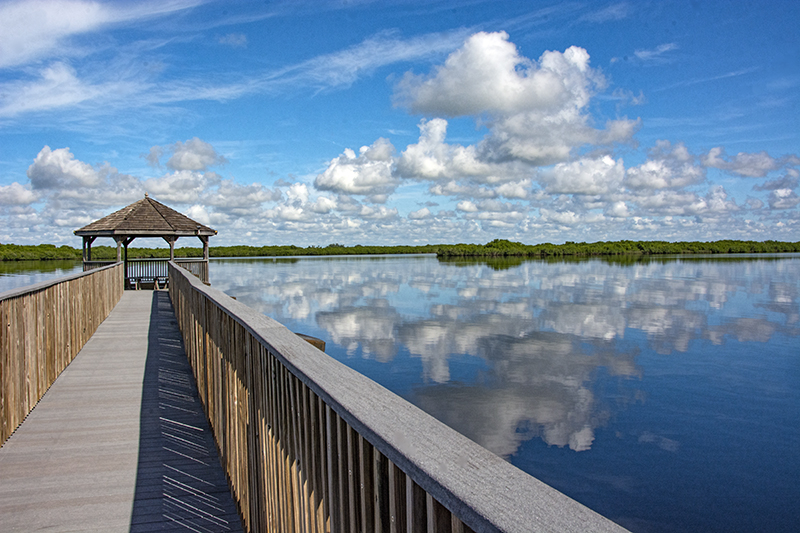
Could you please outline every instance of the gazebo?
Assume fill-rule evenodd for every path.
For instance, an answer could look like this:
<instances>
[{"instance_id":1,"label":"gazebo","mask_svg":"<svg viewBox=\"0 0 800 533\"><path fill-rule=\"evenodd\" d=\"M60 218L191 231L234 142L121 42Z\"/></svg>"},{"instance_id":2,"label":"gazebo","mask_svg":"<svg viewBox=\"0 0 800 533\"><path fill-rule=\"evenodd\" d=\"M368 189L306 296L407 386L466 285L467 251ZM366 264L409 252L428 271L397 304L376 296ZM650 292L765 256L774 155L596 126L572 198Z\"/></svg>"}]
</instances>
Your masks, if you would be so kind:
<instances>
[{"instance_id":1,"label":"gazebo","mask_svg":"<svg viewBox=\"0 0 800 533\"><path fill-rule=\"evenodd\" d=\"M208 284L209 237L217 234L216 230L199 223L161 203L154 200L146 193L144 198L105 217L74 231L75 235L81 236L83 240L83 259L84 271L108 264L108 261L93 261L91 255L92 243L99 237L112 237L117 245L117 262L124 260L126 287L138 288L142 285L151 283L157 286L159 282L165 283L168 277L167 260L128 260L127 255L128 246L135 238L163 238L170 246L170 261L175 260L174 253L175 242L181 237L193 236L199 238L203 245L203 259L181 259L176 262L191 271L203 281Z\"/></svg>"}]
</instances>

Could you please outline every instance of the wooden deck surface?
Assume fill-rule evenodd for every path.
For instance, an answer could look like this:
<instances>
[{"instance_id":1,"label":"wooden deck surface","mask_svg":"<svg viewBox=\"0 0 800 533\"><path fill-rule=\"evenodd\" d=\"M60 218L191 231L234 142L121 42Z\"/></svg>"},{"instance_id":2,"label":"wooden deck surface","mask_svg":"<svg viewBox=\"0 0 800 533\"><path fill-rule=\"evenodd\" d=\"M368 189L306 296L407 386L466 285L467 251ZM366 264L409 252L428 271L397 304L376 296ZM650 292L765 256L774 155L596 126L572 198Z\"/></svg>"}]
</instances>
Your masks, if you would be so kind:
<instances>
[{"instance_id":1,"label":"wooden deck surface","mask_svg":"<svg viewBox=\"0 0 800 533\"><path fill-rule=\"evenodd\" d=\"M116 307L23 423L0 449L0 531L71 531L202 531L241 531L241 526L194 384L167 292L126 291Z\"/></svg>"}]
</instances>

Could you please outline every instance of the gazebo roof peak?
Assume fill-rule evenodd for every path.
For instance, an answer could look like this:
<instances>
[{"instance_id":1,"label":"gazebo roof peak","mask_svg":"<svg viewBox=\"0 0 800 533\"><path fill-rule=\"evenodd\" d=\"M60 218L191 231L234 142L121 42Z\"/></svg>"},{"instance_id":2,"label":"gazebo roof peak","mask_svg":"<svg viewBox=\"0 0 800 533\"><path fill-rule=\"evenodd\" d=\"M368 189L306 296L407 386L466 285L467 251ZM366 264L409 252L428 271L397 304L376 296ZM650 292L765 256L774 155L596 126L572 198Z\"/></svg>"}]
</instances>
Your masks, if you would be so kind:
<instances>
[{"instance_id":1,"label":"gazebo roof peak","mask_svg":"<svg viewBox=\"0 0 800 533\"><path fill-rule=\"evenodd\" d=\"M141 237L169 237L198 236L211 236L216 235L217 231L190 218L155 200L146 193L144 198L92 223L74 231L75 235L87 237L116 237L120 236Z\"/></svg>"}]
</instances>

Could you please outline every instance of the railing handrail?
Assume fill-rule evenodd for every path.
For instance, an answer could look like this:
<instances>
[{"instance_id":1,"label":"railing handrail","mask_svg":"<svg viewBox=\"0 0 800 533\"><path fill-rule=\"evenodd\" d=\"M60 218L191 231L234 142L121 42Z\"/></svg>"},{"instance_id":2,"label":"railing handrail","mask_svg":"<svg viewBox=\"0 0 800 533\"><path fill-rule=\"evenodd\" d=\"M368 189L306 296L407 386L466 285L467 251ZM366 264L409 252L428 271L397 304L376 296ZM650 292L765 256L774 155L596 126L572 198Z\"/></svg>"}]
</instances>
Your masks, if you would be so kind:
<instances>
[{"instance_id":1,"label":"railing handrail","mask_svg":"<svg viewBox=\"0 0 800 533\"><path fill-rule=\"evenodd\" d=\"M80 272L59 277L33 284L0 292L0 301L25 295L25 294L40 291L61 283L85 276L94 274L102 270L111 268L118 264L115 260L106 266L88 271Z\"/></svg>"},{"instance_id":2,"label":"railing handrail","mask_svg":"<svg viewBox=\"0 0 800 533\"><path fill-rule=\"evenodd\" d=\"M127 260L129 263L134 262L170 262L169 258L131 258ZM173 260L177 263L201 262L205 262L205 259L201 258L176 258ZM97 262L96 260L91 262Z\"/></svg>"},{"instance_id":3,"label":"railing handrail","mask_svg":"<svg viewBox=\"0 0 800 533\"><path fill-rule=\"evenodd\" d=\"M194 289L204 295L261 343L295 376L317 395L351 427L411 478L417 484L474 531L503 531L514 532L548 530L555 531L626 531L618 525L507 462L367 377L314 348L279 323L233 299L221 291L204 285L182 268L171 268L171 272L185 277Z\"/></svg>"}]
</instances>

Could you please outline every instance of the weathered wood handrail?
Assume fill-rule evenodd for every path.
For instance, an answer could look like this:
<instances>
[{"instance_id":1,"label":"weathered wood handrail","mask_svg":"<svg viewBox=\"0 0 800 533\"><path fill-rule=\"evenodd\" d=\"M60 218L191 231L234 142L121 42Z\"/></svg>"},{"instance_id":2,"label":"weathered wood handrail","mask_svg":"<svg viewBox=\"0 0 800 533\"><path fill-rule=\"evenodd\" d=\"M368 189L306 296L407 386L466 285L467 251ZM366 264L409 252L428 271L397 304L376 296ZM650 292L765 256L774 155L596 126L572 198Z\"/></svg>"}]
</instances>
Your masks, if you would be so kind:
<instances>
[{"instance_id":1,"label":"weathered wood handrail","mask_svg":"<svg viewBox=\"0 0 800 533\"><path fill-rule=\"evenodd\" d=\"M0 293L0 419L0 444L4 443L25 418L63 370L74 358L99 325L108 315L120 299L123 288L123 263L116 264Z\"/></svg>"},{"instance_id":2,"label":"weathered wood handrail","mask_svg":"<svg viewBox=\"0 0 800 533\"><path fill-rule=\"evenodd\" d=\"M339 532L354 531L381 532L544 531L625 531L619 526L513 466L366 377L317 350L278 323L201 282L170 263L170 293L202 400L246 530L253 531Z\"/></svg>"},{"instance_id":3,"label":"weathered wood handrail","mask_svg":"<svg viewBox=\"0 0 800 533\"><path fill-rule=\"evenodd\" d=\"M83 271L86 272L107 266L116 264L116 260L108 261L105 260L101 261L83 261Z\"/></svg>"},{"instance_id":4,"label":"weathered wood handrail","mask_svg":"<svg viewBox=\"0 0 800 533\"><path fill-rule=\"evenodd\" d=\"M209 263L207 260L199 259L176 259L175 262L181 267L190 272L206 284L208 284L210 280L209 275Z\"/></svg>"}]
</instances>

